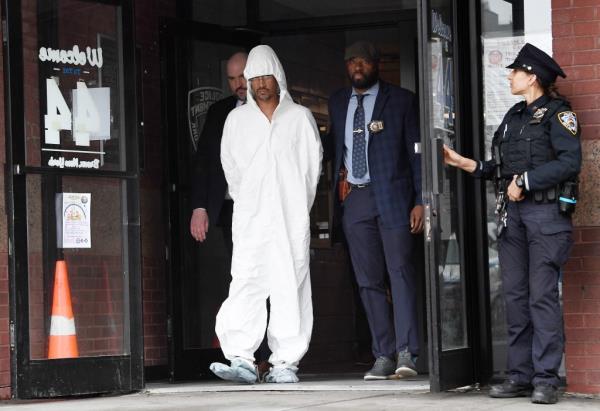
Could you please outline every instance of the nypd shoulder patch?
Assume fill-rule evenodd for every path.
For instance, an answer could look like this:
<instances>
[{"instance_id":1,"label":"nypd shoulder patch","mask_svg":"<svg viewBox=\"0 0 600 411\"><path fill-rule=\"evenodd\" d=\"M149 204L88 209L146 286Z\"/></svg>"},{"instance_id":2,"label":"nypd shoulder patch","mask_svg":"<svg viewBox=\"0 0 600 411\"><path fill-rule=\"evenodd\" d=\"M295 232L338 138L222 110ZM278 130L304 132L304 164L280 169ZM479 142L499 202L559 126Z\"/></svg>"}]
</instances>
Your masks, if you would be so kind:
<instances>
[{"instance_id":1,"label":"nypd shoulder patch","mask_svg":"<svg viewBox=\"0 0 600 411\"><path fill-rule=\"evenodd\" d=\"M578 129L578 125L577 118L575 113L571 111L566 111L558 113L558 118L561 124L574 135L576 135Z\"/></svg>"}]
</instances>

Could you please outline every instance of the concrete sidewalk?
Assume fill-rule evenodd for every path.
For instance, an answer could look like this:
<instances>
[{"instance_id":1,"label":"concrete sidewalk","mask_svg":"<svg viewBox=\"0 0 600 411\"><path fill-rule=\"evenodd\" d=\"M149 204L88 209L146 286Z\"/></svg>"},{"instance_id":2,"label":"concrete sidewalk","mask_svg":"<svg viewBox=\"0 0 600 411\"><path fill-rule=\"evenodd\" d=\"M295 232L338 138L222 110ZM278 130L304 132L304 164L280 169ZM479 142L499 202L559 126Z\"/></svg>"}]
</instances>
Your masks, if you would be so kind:
<instances>
[{"instance_id":1,"label":"concrete sidewalk","mask_svg":"<svg viewBox=\"0 0 600 411\"><path fill-rule=\"evenodd\" d=\"M360 410L370 411L387 410L442 410L447 411L488 410L520 410L539 409L544 406L531 404L528 398L506 399L492 399L487 396L487 390L472 389L464 392L456 391L437 394L429 394L427 378L418 378L411 380L364 382L359 378L346 376L335 378L323 376L303 376L300 384L275 384L235 385L217 381L198 382L182 384L149 384L143 392L119 396L10 402L0 403L0 410L73 411L158 410L242 410L246 411L259 410L275 411L294 410L308 410L339 411ZM563 395L559 403L547 409L553 410L600 410L600 399Z\"/></svg>"}]
</instances>

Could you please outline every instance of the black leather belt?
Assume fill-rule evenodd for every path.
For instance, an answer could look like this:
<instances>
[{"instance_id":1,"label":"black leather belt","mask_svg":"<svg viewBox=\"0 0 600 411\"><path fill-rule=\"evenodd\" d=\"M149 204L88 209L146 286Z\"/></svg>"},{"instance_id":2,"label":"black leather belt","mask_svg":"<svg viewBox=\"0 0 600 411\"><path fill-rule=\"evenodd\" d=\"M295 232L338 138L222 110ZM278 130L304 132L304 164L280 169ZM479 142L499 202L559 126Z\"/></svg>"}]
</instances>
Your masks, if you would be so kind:
<instances>
[{"instance_id":1,"label":"black leather belt","mask_svg":"<svg viewBox=\"0 0 600 411\"><path fill-rule=\"evenodd\" d=\"M369 183L357 184L349 183L351 188L354 189L358 189L365 188L370 186L370 181Z\"/></svg>"}]
</instances>

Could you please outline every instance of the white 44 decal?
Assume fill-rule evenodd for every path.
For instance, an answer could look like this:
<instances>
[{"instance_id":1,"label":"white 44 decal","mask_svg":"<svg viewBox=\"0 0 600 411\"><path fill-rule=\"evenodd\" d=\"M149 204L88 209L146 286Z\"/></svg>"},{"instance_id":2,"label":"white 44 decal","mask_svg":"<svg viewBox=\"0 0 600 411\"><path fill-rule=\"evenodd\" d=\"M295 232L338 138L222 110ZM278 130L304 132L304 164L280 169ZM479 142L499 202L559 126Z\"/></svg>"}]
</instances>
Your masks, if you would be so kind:
<instances>
[{"instance_id":1,"label":"white 44 decal","mask_svg":"<svg viewBox=\"0 0 600 411\"><path fill-rule=\"evenodd\" d=\"M44 117L45 131L45 144L60 144L60 130L73 130L73 138L77 146L90 146L90 134L92 134L100 132L100 116L90 92L85 83L81 81L77 82L77 89L73 90L73 112L72 114L55 80L50 78L46 80L47 113Z\"/></svg>"}]
</instances>

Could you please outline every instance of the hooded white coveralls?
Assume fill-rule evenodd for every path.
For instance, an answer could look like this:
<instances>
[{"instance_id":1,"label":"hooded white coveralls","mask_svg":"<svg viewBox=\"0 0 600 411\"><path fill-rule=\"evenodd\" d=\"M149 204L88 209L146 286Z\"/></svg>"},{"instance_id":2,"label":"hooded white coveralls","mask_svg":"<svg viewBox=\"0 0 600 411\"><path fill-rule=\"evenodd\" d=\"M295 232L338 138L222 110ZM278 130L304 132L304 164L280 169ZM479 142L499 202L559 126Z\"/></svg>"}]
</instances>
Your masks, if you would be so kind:
<instances>
[{"instance_id":1,"label":"hooded white coveralls","mask_svg":"<svg viewBox=\"0 0 600 411\"><path fill-rule=\"evenodd\" d=\"M269 361L275 366L295 367L306 352L311 336L313 321L309 267L309 213L313 203L321 168L322 148L315 120L308 109L293 102L288 92L282 65L270 46L260 45L251 50L244 72L245 79L272 74L280 87L280 100L270 122L260 109L249 90L247 104L236 108L228 115L224 128L221 146L221 160L234 206L232 226L233 250L229 296L222 305L216 319L216 331L225 357L230 360L238 356L251 361L264 336L267 318L266 299L270 296L270 317L267 335L272 354Z\"/></svg>"}]
</instances>

